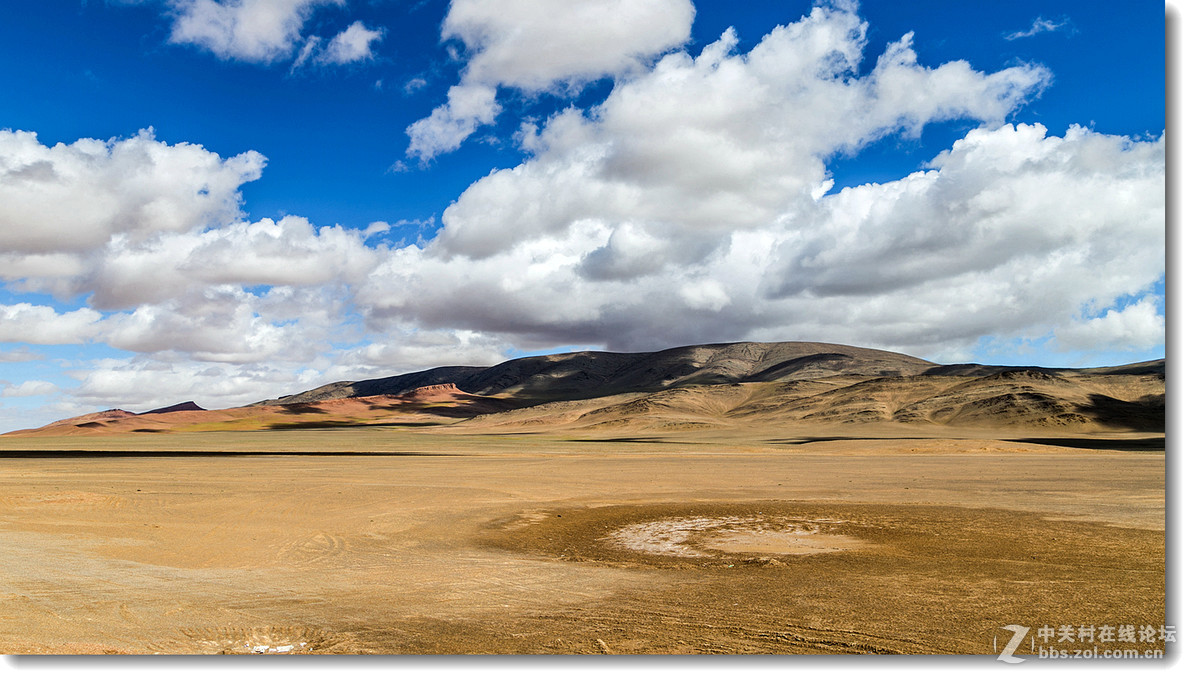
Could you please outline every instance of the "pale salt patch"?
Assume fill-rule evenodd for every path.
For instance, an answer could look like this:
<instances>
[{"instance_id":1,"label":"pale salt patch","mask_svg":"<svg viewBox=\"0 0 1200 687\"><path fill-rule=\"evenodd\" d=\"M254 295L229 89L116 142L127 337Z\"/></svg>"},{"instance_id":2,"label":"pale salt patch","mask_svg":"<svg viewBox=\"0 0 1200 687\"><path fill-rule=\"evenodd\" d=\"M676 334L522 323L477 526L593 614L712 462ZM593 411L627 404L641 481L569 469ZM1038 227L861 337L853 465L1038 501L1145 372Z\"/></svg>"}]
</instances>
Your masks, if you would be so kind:
<instances>
[{"instance_id":1,"label":"pale salt patch","mask_svg":"<svg viewBox=\"0 0 1200 687\"><path fill-rule=\"evenodd\" d=\"M717 518L696 517L686 518L676 518L629 525L606 537L621 547L652 554L688 557L699 557L707 555L689 545L688 541L694 534L736 522L741 519L733 516Z\"/></svg>"},{"instance_id":2,"label":"pale salt patch","mask_svg":"<svg viewBox=\"0 0 1200 687\"><path fill-rule=\"evenodd\" d=\"M627 525L604 538L619 547L650 554L692 558L711 556L716 552L800 555L852 550L866 546L866 542L851 536L827 532L826 526L842 522L828 519L772 518L749 516L726 516L722 517L682 517Z\"/></svg>"},{"instance_id":3,"label":"pale salt patch","mask_svg":"<svg viewBox=\"0 0 1200 687\"><path fill-rule=\"evenodd\" d=\"M778 532L744 532L733 531L720 533L704 540L703 547L733 553L752 553L792 555L801 555L842 551L862 548L866 543L856 538L844 535L800 531Z\"/></svg>"}]
</instances>

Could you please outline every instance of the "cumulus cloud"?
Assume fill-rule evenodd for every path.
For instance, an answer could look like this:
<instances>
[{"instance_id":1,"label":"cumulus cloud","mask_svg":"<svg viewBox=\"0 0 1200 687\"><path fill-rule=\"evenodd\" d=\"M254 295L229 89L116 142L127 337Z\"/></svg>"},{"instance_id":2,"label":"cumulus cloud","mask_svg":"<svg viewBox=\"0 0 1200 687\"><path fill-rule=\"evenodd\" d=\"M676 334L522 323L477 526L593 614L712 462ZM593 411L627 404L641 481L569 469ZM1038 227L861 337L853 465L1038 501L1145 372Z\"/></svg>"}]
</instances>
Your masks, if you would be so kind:
<instances>
[{"instance_id":1,"label":"cumulus cloud","mask_svg":"<svg viewBox=\"0 0 1200 687\"><path fill-rule=\"evenodd\" d=\"M967 350L983 336L1043 336L1079 312L1082 305L1146 291L1163 274L1164 142L1104 135L1077 126L1056 137L1040 126L1003 123L1050 81L1050 73L1037 65L1021 65L987 74L958 61L932 67L918 62L912 33L894 41L868 70L862 63L867 25L852 12L820 6L802 21L779 27L745 54L736 53L732 30L693 58L680 52L665 56L649 72L620 81L606 101L588 112L568 108L522 138L531 158L517 167L495 171L474 184L443 214L443 229L427 247L394 251L358 294L370 321L402 320L430 327L506 333L526 346L580 342L623 350L742 338L850 341L930 355ZM833 184L826 163L833 155L851 155L888 135L915 136L930 122L963 119L983 123L922 170L900 180L828 193Z\"/></svg>"},{"instance_id":2,"label":"cumulus cloud","mask_svg":"<svg viewBox=\"0 0 1200 687\"><path fill-rule=\"evenodd\" d=\"M238 222L210 230L165 236L134 246L116 238L94 256L86 271L74 276L77 291L91 293L94 304L107 309L121 309L173 299L202 287L230 285L240 287L271 286L317 287L328 284L358 283L383 259L383 248L370 249L363 244L367 233L338 227L315 227L306 219L288 215L280 220L263 219L256 222Z\"/></svg>"},{"instance_id":3,"label":"cumulus cloud","mask_svg":"<svg viewBox=\"0 0 1200 687\"><path fill-rule=\"evenodd\" d=\"M500 109L496 102L496 89L502 86L532 93L574 88L599 78L627 74L640 68L650 59L687 40L695 11L689 0L580 0L568 3L555 0L453 0L442 27L442 39L461 41L470 56L458 84L450 89L446 103L408 129L410 139L409 154L426 160L455 149L480 126L490 125Z\"/></svg>"},{"instance_id":4,"label":"cumulus cloud","mask_svg":"<svg viewBox=\"0 0 1200 687\"><path fill-rule=\"evenodd\" d=\"M503 339L483 333L400 329L389 330L384 340L368 345L342 349L309 360L267 359L248 362L197 359L187 355L167 353L140 354L128 359L105 358L88 361L87 367L68 371L79 385L64 390L76 405L49 419L87 412L97 407L118 407L137 412L192 399L204 408L235 407L339 381L360 379L448 364L493 365L506 359Z\"/></svg>"},{"instance_id":5,"label":"cumulus cloud","mask_svg":"<svg viewBox=\"0 0 1200 687\"><path fill-rule=\"evenodd\" d=\"M244 363L271 359L289 361L312 359L314 346L320 348L327 345L323 336L317 339L303 336L314 332L293 323L277 325L256 311L254 295L239 290L227 288L208 290L164 303L140 306L131 312L114 315L107 320L106 342L118 349L139 352L186 351L193 360Z\"/></svg>"},{"instance_id":6,"label":"cumulus cloud","mask_svg":"<svg viewBox=\"0 0 1200 687\"><path fill-rule=\"evenodd\" d=\"M223 59L263 64L271 64L295 57L292 70L306 64L342 65L374 59L373 44L383 39L383 30L369 28L360 21L355 21L331 38L304 33L304 27L317 9L324 6L345 6L345 0L168 0L172 18L171 43L193 45L206 50Z\"/></svg>"},{"instance_id":7,"label":"cumulus cloud","mask_svg":"<svg viewBox=\"0 0 1200 687\"><path fill-rule=\"evenodd\" d=\"M371 44L382 39L383 31L378 29L369 29L360 21L356 21L333 38L323 52L320 58L322 62L334 64L347 64L353 62L369 60L374 57Z\"/></svg>"},{"instance_id":8,"label":"cumulus cloud","mask_svg":"<svg viewBox=\"0 0 1200 687\"><path fill-rule=\"evenodd\" d=\"M790 339L846 341L935 356L967 349L982 336L1042 336L1077 313L1083 303L1103 302L1151 288L1164 271L1164 140L1138 142L1076 128L1057 138L1038 126L979 128L934 161L934 168L894 182L845 189L752 226L733 226L701 253L691 235L650 224L638 232L592 219L571 221L564 231L525 234L479 257L445 249L440 237L423 250L412 246L396 252L367 281L358 296L372 318L407 318L428 326L503 332L528 345L579 341L628 351L713 340ZM563 183L558 200L571 188Z\"/></svg>"},{"instance_id":9,"label":"cumulus cloud","mask_svg":"<svg viewBox=\"0 0 1200 687\"><path fill-rule=\"evenodd\" d=\"M171 0L174 17L170 40L175 43L197 45L222 58L263 63L269 63L290 57L301 40L301 30L315 8L324 5L343 5L343 0Z\"/></svg>"},{"instance_id":10,"label":"cumulus cloud","mask_svg":"<svg viewBox=\"0 0 1200 687\"><path fill-rule=\"evenodd\" d=\"M519 351L575 344L633 351L708 341L801 339L875 346L939 359L969 352L982 338L1049 338L1059 347L1138 348L1162 342L1162 317L1152 291L1164 272L1165 138L1137 140L1076 127L1054 133L1040 125L1007 123L1052 77L1035 64L982 73L963 61L928 67L918 60L914 36L898 36L873 64L864 64L867 26L852 10L821 6L740 53L732 30L694 56L673 52L641 71L626 71L604 102L584 112L570 107L521 131L526 161L477 180L443 213L441 231L426 244L395 246L367 239L382 228L319 227L300 217L251 220L240 215L240 186L261 174L265 161L257 152L225 159L194 144L166 145L147 132L128 139L42 146L32 133L0 131L0 275L12 288L87 299L87 306L65 309L27 303L0 306L0 340L49 345L98 341L135 354L132 359L99 361L75 372L79 388L65 391L80 404L149 408L189 398L213 408L240 404L333 381L379 376L444 364L490 364ZM928 123L951 120L975 121L975 128L905 178L833 191L829 159L855 154L888 136L918 136ZM496 55L479 80L465 76L447 100L443 135L469 137L478 111L498 112L497 87L566 88L581 66L504 82L496 73L520 74L518 58ZM466 43L479 56L508 39L492 37ZM636 64L651 52L626 51Z\"/></svg>"},{"instance_id":11,"label":"cumulus cloud","mask_svg":"<svg viewBox=\"0 0 1200 687\"><path fill-rule=\"evenodd\" d=\"M383 29L368 29L361 21L357 21L328 41L318 36L309 36L305 42L293 64L293 72L306 64L342 65L373 60L375 55L371 44L383 39Z\"/></svg>"},{"instance_id":12,"label":"cumulus cloud","mask_svg":"<svg viewBox=\"0 0 1200 687\"><path fill-rule=\"evenodd\" d=\"M744 56L733 51L737 40L731 30L694 59L680 52L666 56L646 75L620 83L604 103L588 114L571 108L550 119L540 132L524 137L533 158L517 168L497 171L473 185L445 212L437 249L477 257L491 255L535 234L560 235L579 220L598 221L614 228L623 222L680 246L685 238L701 252L718 247L731 230L764 226L786 215L809 213L829 182L825 161L834 154L854 152L890 133L917 135L928 122L966 118L997 124L1046 83L1049 74L1040 67L1014 67L991 74L979 73L962 61L931 68L918 64L910 34L889 46L872 70L858 77L867 25L851 13L816 8L810 18L776 29Z\"/></svg>"},{"instance_id":13,"label":"cumulus cloud","mask_svg":"<svg viewBox=\"0 0 1200 687\"><path fill-rule=\"evenodd\" d=\"M0 391L0 396L7 397L23 397L40 396L52 394L58 391L58 387L54 384L50 382L42 380L27 380L17 384L3 383L3 387Z\"/></svg>"},{"instance_id":14,"label":"cumulus cloud","mask_svg":"<svg viewBox=\"0 0 1200 687\"><path fill-rule=\"evenodd\" d=\"M496 86L476 84L460 84L450 88L447 95L447 102L437 108L427 117L412 124L406 130L411 140L408 153L427 161L440 154L454 150L480 126L492 124L500 111Z\"/></svg>"},{"instance_id":15,"label":"cumulus cloud","mask_svg":"<svg viewBox=\"0 0 1200 687\"><path fill-rule=\"evenodd\" d=\"M780 254L794 256L774 269L772 295L844 296L888 293L937 280L942 281L1010 269L1015 283L1020 275L1046 267L1081 278L1086 270L1096 270L1088 289L1107 299L1152 283L1162 268L1163 193L1163 142L1135 142L1073 126L1063 137L1053 137L1040 125L1007 126L994 130L976 129L932 161L933 171L915 174L896 182L848 189L822 203L827 222L819 228L824 235L792 239L780 246Z\"/></svg>"},{"instance_id":16,"label":"cumulus cloud","mask_svg":"<svg viewBox=\"0 0 1200 687\"><path fill-rule=\"evenodd\" d=\"M100 331L99 323L103 314L89 308L82 308L61 314L49 306L20 303L12 305L0 305L0 341L33 344L81 344L93 339Z\"/></svg>"},{"instance_id":17,"label":"cumulus cloud","mask_svg":"<svg viewBox=\"0 0 1200 687\"><path fill-rule=\"evenodd\" d=\"M567 3L550 0L453 0L442 27L442 39L460 39L472 55L463 75L467 82L503 84L529 91L547 90L561 84L571 86L605 76L633 71L647 59L687 40L695 11L689 0L585 0Z\"/></svg>"},{"instance_id":18,"label":"cumulus cloud","mask_svg":"<svg viewBox=\"0 0 1200 687\"><path fill-rule=\"evenodd\" d=\"M191 361L147 356L138 356L131 359L101 359L90 361L87 369L71 372L80 382L68 391L80 408L117 407L139 412L176 403L182 399L191 400L206 408L220 408L244 405L277 395L274 390L291 386L323 383L320 372L313 369L267 364L236 364Z\"/></svg>"},{"instance_id":19,"label":"cumulus cloud","mask_svg":"<svg viewBox=\"0 0 1200 687\"><path fill-rule=\"evenodd\" d=\"M131 138L104 142L87 139L46 148L29 132L0 132L0 229L0 275L11 288L52 293L64 299L86 297L90 307L62 313L48 306L25 303L0 306L0 341L52 344L99 342L138 353L178 351L206 361L308 360L327 349L346 319L352 288L383 260L386 247L367 248L366 237L381 230L379 223L362 230L315 226L299 216L240 222L240 184L258 177L266 159L253 152L226 159L193 144L166 145L146 130Z\"/></svg>"},{"instance_id":20,"label":"cumulus cloud","mask_svg":"<svg viewBox=\"0 0 1200 687\"><path fill-rule=\"evenodd\" d=\"M283 357L249 361L232 358L201 358L181 353L164 352L140 354L128 359L108 358L89 360L86 367L68 371L79 384L63 390L75 404L45 418L41 423L97 409L118 407L139 412L191 399L206 408L234 407L302 391L337 381L362 379L450 364L488 366L507 360L507 344L503 338L479 332L432 331L427 329L393 328L374 343L331 351L322 356Z\"/></svg>"},{"instance_id":21,"label":"cumulus cloud","mask_svg":"<svg viewBox=\"0 0 1200 687\"><path fill-rule=\"evenodd\" d=\"M180 233L233 220L240 215L240 186L259 177L267 159L253 150L226 160L198 145L182 143L173 146L157 140L149 128L130 138L104 141L84 138L69 144L42 145L33 132L0 130L0 247L0 256L24 255L26 268L32 273L53 272L52 256L94 250L119 233L136 242L153 235Z\"/></svg>"},{"instance_id":22,"label":"cumulus cloud","mask_svg":"<svg viewBox=\"0 0 1200 687\"><path fill-rule=\"evenodd\" d=\"M0 277L27 290L41 290L65 297L87 295L100 310L119 310L168 301L211 286L319 286L360 281L381 259L381 248L367 248L364 241L378 226L362 231L334 227L315 227L304 218L289 216L276 220L240 221L241 185L259 177L266 159L253 151L225 159L194 144L169 145L156 140L149 130L130 138L103 142L87 139L46 148L32 132L0 132L0 241Z\"/></svg>"},{"instance_id":23,"label":"cumulus cloud","mask_svg":"<svg viewBox=\"0 0 1200 687\"><path fill-rule=\"evenodd\" d=\"M341 351L333 358L333 363L325 375L333 375L340 379L360 379L378 374L380 370L414 370L435 367L448 364L459 365L489 366L497 364L511 357L504 352L510 347L504 337L484 332L461 330L435 330L416 327L395 326L375 333L370 343Z\"/></svg>"},{"instance_id":24,"label":"cumulus cloud","mask_svg":"<svg viewBox=\"0 0 1200 687\"><path fill-rule=\"evenodd\" d=\"M1063 326L1055 329L1054 336L1055 345L1061 350L1140 350L1164 344L1165 334L1165 318L1159 311L1159 298L1152 296L1146 296L1138 301L1127 305L1120 310L1110 309L1101 316L1090 318L1078 318Z\"/></svg>"}]
</instances>

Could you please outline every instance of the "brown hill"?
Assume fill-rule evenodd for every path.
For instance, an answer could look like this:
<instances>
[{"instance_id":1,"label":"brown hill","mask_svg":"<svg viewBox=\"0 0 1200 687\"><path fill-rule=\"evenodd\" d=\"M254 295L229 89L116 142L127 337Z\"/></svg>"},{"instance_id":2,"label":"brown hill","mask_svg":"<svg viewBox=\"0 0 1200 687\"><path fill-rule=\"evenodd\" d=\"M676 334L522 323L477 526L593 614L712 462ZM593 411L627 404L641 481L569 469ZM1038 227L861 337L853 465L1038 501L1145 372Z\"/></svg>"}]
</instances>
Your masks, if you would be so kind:
<instances>
[{"instance_id":1,"label":"brown hill","mask_svg":"<svg viewBox=\"0 0 1200 687\"><path fill-rule=\"evenodd\" d=\"M396 398L429 403L444 402L453 402L475 397L473 395L462 392L454 383L433 385L418 388L400 395Z\"/></svg>"},{"instance_id":2,"label":"brown hill","mask_svg":"<svg viewBox=\"0 0 1200 687\"><path fill-rule=\"evenodd\" d=\"M928 374L876 377L841 375L798 381L740 383L674 388L656 392L534 406L471 420L472 427L558 427L589 430L622 429L637 431L674 429L889 424L912 427L1035 428L1074 433L1104 431L1162 432L1165 428L1165 391L1161 364L1140 364L1136 367L1087 370L1006 369L981 376L956 376L936 367Z\"/></svg>"},{"instance_id":3,"label":"brown hill","mask_svg":"<svg viewBox=\"0 0 1200 687\"><path fill-rule=\"evenodd\" d=\"M132 417L136 414L120 409L111 409L56 421L49 424L48 427L52 427L62 425L85 425L89 423L102 423L127 417Z\"/></svg>"},{"instance_id":4,"label":"brown hill","mask_svg":"<svg viewBox=\"0 0 1200 687\"><path fill-rule=\"evenodd\" d=\"M383 394L401 394L419 387L440 384L454 384L463 391L480 395L510 397L530 404L558 400L573 400L700 385L823 378L837 375L894 376L919 374L936 367L933 363L898 353L833 344L801 342L765 343L738 343L689 346L648 353L621 353L588 351L515 359L490 367L444 367L397 376L354 382L339 382L256 405L281 404Z\"/></svg>"},{"instance_id":5,"label":"brown hill","mask_svg":"<svg viewBox=\"0 0 1200 687\"><path fill-rule=\"evenodd\" d=\"M241 408L205 411L191 401L137 415L116 409L59 421L43 428L13 433L28 435L63 435L134 432L337 428L351 426L430 427L455 424L469 431L512 431L518 428L629 431L888 424L901 427L1039 428L1072 433L1103 431L1163 432L1165 423L1165 362L1156 361L1096 369L1061 369L976 365L940 365L896 353L829 344L791 342L718 344L678 348L652 353L577 352L512 360L490 368L448 367L360 382L342 382Z\"/></svg>"},{"instance_id":6,"label":"brown hill","mask_svg":"<svg viewBox=\"0 0 1200 687\"><path fill-rule=\"evenodd\" d=\"M403 395L385 395L270 406L256 406L218 410L191 410L181 403L178 410L135 414L120 410L97 413L59 421L41 428L11 432L11 436L74 436L125 433L318 429L354 426L380 426L415 427L439 425L513 408L511 401L483 397L463 392L451 384L416 389Z\"/></svg>"}]
</instances>

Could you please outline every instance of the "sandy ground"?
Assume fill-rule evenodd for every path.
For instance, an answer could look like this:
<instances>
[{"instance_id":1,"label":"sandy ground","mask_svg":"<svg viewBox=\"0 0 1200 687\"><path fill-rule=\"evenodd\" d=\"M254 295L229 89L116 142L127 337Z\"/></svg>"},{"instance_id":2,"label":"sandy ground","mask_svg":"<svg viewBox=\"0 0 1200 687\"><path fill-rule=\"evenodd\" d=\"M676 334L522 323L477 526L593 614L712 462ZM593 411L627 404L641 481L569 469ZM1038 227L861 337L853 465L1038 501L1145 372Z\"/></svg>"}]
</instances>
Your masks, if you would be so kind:
<instances>
[{"instance_id":1,"label":"sandy ground","mask_svg":"<svg viewBox=\"0 0 1200 687\"><path fill-rule=\"evenodd\" d=\"M1090 449L972 437L811 440L801 436L743 437L689 432L657 437L440 434L382 429L0 441L0 653L992 653L1009 638L1002 625L1162 625L1165 606L1163 451L1117 450L1126 439L1100 442ZM1164 649L1158 641L1127 646Z\"/></svg>"}]
</instances>

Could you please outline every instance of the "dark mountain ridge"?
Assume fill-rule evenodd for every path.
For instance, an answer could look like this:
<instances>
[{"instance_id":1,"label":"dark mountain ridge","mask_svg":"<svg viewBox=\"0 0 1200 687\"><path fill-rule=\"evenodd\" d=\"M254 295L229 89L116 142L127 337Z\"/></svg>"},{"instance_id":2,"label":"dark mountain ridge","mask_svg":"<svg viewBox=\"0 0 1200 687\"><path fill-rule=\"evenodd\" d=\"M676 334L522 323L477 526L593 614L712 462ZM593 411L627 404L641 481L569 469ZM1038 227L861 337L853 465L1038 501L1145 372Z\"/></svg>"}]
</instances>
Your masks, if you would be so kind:
<instances>
[{"instance_id":1,"label":"dark mountain ridge","mask_svg":"<svg viewBox=\"0 0 1200 687\"><path fill-rule=\"evenodd\" d=\"M340 382L239 408L206 411L190 401L138 414L116 409L72 418L16 435L274 429L326 429L344 427L428 427L451 424L484 431L566 430L669 431L682 429L890 424L909 427L1038 428L1075 433L1116 431L1161 432L1165 430L1165 360L1098 368L1055 368L966 364L940 365L908 355L843 345L805 342L739 343L688 346L647 353L584 351L510 360L491 367L447 366L383 378Z\"/></svg>"},{"instance_id":2,"label":"dark mountain ridge","mask_svg":"<svg viewBox=\"0 0 1200 687\"><path fill-rule=\"evenodd\" d=\"M416 388L438 384L454 384L465 392L481 395L502 395L532 403L593 398L633 392L647 392L679 387L750 382L806 380L840 375L903 376L920 374L937 367L934 363L903 354L836 344L801 342L764 343L740 342L686 346L654 352L632 353L585 351L515 359L490 367L442 367L378 379L339 382L271 400L261 401L253 405L277 405L386 394L398 395Z\"/></svg>"}]
</instances>

